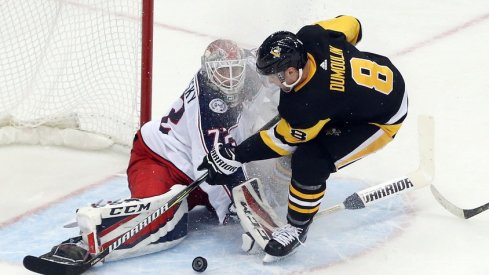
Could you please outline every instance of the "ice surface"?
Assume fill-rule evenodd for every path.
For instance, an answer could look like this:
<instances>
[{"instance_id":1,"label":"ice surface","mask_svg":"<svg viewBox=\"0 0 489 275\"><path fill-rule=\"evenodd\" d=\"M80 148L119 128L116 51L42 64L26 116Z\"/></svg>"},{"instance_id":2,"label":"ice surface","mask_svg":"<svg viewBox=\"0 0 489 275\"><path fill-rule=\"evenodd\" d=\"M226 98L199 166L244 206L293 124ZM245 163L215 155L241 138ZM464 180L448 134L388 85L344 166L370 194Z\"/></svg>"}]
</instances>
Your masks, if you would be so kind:
<instances>
[{"instance_id":1,"label":"ice surface","mask_svg":"<svg viewBox=\"0 0 489 275\"><path fill-rule=\"evenodd\" d=\"M489 0L388 1L384 0L360 1L260 1L256 0L242 1L234 7L231 1L215 0L201 1L181 0L177 1L155 1L154 117L163 114L172 101L179 96L200 65L200 56L207 43L218 37L234 39L246 47L255 47L271 32L282 29L296 31L302 25L343 14L355 15L361 20L364 31L359 49L388 55L404 75L410 98L410 113L394 142L382 151L340 171L330 183L324 205L340 201L348 192L402 175L415 169L417 164L416 117L420 114L429 114L435 117L435 184L443 195L459 206L470 208L489 202L489 190L485 172L489 164L489 143L488 86ZM281 274L285 273L322 274L489 275L489 265L484 258L489 246L489 213L484 213L469 220L457 219L437 204L426 188L395 200L382 202L371 209L353 212L341 212L316 221L305 246L285 262L271 266L262 266L258 257L243 255L239 249L238 229L214 226L212 220L198 226L203 230L192 230L187 240L173 250L138 259L109 264L93 270L91 274L163 274L178 271L192 275L191 262L195 256L205 256L209 262L207 274ZM74 209L79 205L103 198L110 199L126 193L123 177L105 184L106 179L117 172L124 172L128 156L47 147L7 146L0 149L0 184L2 191L0 218L0 274L30 274L21 267L22 254L38 255L73 232L60 226L70 220ZM192 218L202 217L202 212Z\"/></svg>"},{"instance_id":2,"label":"ice surface","mask_svg":"<svg viewBox=\"0 0 489 275\"><path fill-rule=\"evenodd\" d=\"M409 223L412 218L412 210L403 197L397 197L386 203L376 205L367 209L349 211L318 219L311 228L308 237L309 241L288 261L265 265L261 261L263 254L249 255L241 251L241 236L243 232L239 224L219 226L215 217L203 207L191 212L189 223L190 231L187 238L179 245L166 251L127 260L106 263L93 269L90 273L97 274L113 273L118 274L141 274L145 271L153 272L169 268L177 274L192 274L191 263L196 256L204 256L209 262L208 272L215 274L280 274L319 269L347 260L355 258L397 236ZM0 247L10 247L0 252L0 259L9 262L20 263L26 254L40 255L48 251L55 244L78 234L77 229L61 228L73 218L75 209L104 198L111 200L125 198L130 194L124 188L127 183L126 177L115 177L100 185L54 205L42 211L0 229ZM365 187L365 183L357 180L338 180L331 183L331 191L328 196L331 202L339 202L352 193Z\"/></svg>"}]
</instances>

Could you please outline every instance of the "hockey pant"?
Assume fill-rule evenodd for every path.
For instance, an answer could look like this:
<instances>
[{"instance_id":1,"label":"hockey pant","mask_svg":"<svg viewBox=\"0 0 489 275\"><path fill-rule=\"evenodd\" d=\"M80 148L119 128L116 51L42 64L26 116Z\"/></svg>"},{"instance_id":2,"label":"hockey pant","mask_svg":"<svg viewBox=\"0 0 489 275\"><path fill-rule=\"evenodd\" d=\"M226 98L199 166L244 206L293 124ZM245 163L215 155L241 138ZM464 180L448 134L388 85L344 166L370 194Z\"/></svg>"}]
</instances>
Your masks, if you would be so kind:
<instances>
[{"instance_id":1,"label":"hockey pant","mask_svg":"<svg viewBox=\"0 0 489 275\"><path fill-rule=\"evenodd\" d=\"M129 164L127 171L129 187L132 198L145 198L157 196L168 192L173 185L178 184L189 185L193 180L176 167L174 164L153 152L144 142L139 130L134 139ZM209 202L208 195L198 187L187 198L190 211L197 205L202 205L206 206L210 209L212 208Z\"/></svg>"},{"instance_id":2,"label":"hockey pant","mask_svg":"<svg viewBox=\"0 0 489 275\"><path fill-rule=\"evenodd\" d=\"M291 183L289 189L288 213L287 218L288 222L296 226L302 226L307 224L319 210L321 201L326 191L326 181L330 174L382 148L392 140L401 126L401 123L393 125L365 124L360 125L336 126L332 125L327 128L323 129L316 139L300 145L293 154L291 163L292 173Z\"/></svg>"}]
</instances>

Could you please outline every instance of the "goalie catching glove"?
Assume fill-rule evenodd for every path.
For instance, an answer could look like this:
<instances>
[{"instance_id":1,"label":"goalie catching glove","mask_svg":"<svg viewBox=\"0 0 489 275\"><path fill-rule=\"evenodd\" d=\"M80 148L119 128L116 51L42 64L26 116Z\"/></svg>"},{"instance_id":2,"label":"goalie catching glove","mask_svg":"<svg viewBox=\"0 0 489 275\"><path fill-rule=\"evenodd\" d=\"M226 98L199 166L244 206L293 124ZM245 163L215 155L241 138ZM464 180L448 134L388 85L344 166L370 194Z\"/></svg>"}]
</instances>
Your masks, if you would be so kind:
<instances>
[{"instance_id":1,"label":"goalie catching glove","mask_svg":"<svg viewBox=\"0 0 489 275\"><path fill-rule=\"evenodd\" d=\"M203 162L198 166L197 170L201 171L207 169L208 171L208 175L206 181L209 185L214 185L224 181L218 180L223 176L227 176L231 175L237 171L243 164L237 160L233 148L227 147L220 143L217 143L215 147L204 157Z\"/></svg>"}]
</instances>

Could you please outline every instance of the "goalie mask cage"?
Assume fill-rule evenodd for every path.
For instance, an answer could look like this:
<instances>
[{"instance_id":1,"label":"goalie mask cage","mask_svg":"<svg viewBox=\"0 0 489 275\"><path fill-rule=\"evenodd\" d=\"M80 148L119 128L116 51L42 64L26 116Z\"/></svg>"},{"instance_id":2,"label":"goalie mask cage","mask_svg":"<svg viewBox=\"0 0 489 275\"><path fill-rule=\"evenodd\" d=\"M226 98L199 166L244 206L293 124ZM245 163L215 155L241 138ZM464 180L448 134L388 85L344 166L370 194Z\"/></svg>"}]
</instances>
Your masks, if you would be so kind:
<instances>
[{"instance_id":1,"label":"goalie mask cage","mask_svg":"<svg viewBox=\"0 0 489 275\"><path fill-rule=\"evenodd\" d=\"M18 143L60 145L88 149L101 149L117 144L128 147L140 125L151 118L151 95L153 0L41 0L31 1L7 0L0 3L0 71L0 144Z\"/></svg>"}]
</instances>

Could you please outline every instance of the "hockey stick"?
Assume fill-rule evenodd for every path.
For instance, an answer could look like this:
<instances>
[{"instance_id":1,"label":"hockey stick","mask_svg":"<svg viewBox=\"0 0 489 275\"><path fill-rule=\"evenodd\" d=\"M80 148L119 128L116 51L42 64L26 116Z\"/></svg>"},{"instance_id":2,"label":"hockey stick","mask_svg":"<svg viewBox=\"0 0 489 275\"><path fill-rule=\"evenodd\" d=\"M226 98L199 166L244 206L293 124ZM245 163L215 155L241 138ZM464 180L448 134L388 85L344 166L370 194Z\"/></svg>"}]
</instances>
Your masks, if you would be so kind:
<instances>
[{"instance_id":1,"label":"hockey stick","mask_svg":"<svg viewBox=\"0 0 489 275\"><path fill-rule=\"evenodd\" d=\"M352 210L364 208L369 204L401 193L417 189L430 185L431 193L441 206L454 215L463 219L468 219L489 209L489 203L480 206L472 209L464 209L455 205L445 198L432 183L434 176L434 155L433 151L434 135L434 123L432 118L428 116L420 116L418 119L419 144L420 164L418 170L411 173L406 177L387 182L362 190L353 194L346 198L343 202L319 211L316 217L320 217L346 209Z\"/></svg>"},{"instance_id":2,"label":"hockey stick","mask_svg":"<svg viewBox=\"0 0 489 275\"><path fill-rule=\"evenodd\" d=\"M259 129L258 132L264 130L268 129L270 128L278 122L279 122L281 118L279 114L278 114L275 116L268 122Z\"/></svg>"},{"instance_id":3,"label":"hockey stick","mask_svg":"<svg viewBox=\"0 0 489 275\"><path fill-rule=\"evenodd\" d=\"M316 214L316 218L334 213L344 209L354 210L364 208L369 205L384 199L430 185L434 177L434 156L433 152L434 132L433 117L423 115L418 117L418 133L419 153L420 161L418 169L410 173L406 176L391 180L365 189L354 193L346 198L343 202L321 210Z\"/></svg>"},{"instance_id":4,"label":"hockey stick","mask_svg":"<svg viewBox=\"0 0 489 275\"><path fill-rule=\"evenodd\" d=\"M70 264L51 261L43 258L27 255L23 261L23 265L28 269L34 272L45 274L71 274L75 275L83 273L102 260L108 255L149 225L152 222L162 215L168 210L182 201L206 179L208 174L206 171L205 173L182 190L166 203L160 207L135 226L115 240L110 246L103 250L88 261L83 263ZM267 129L272 126L280 120L280 116L278 114L267 123L261 127L259 131Z\"/></svg>"},{"instance_id":5,"label":"hockey stick","mask_svg":"<svg viewBox=\"0 0 489 275\"><path fill-rule=\"evenodd\" d=\"M88 261L83 263L69 264L56 262L33 256L26 256L23 261L24 266L28 269L32 271L44 274L71 274L75 275L83 273L102 260L113 251L130 239L171 208L182 201L185 198L203 182L204 182L207 176L206 172L202 176L182 190L166 203L153 212L135 226L115 240L110 246L103 250Z\"/></svg>"},{"instance_id":6,"label":"hockey stick","mask_svg":"<svg viewBox=\"0 0 489 275\"><path fill-rule=\"evenodd\" d=\"M354 193L346 198L343 202L321 210L315 215L315 219L346 209L352 210L361 209L375 202L430 185L434 177L434 123L432 118L428 116L421 116L418 118L419 154L420 160L418 169L402 177L376 185ZM245 230L242 248L244 251L249 252L253 249L255 242L263 249L271 238L271 234L269 232L274 230L280 222L275 213L260 190L260 183L251 180L233 189L233 193L237 204L237 212L241 219L241 224ZM489 203L473 209L460 209L442 197L435 187L431 184L431 190L434 196L447 210L456 215L466 219L489 209Z\"/></svg>"},{"instance_id":7,"label":"hockey stick","mask_svg":"<svg viewBox=\"0 0 489 275\"><path fill-rule=\"evenodd\" d=\"M351 210L364 208L369 205L379 201L417 188L421 188L430 184L433 178L434 173L433 156L433 119L424 115L418 118L419 149L420 161L418 169L406 176L379 184L354 193L346 198L343 202L321 210L315 216L316 219L339 211L345 209ZM263 193L260 181L257 179L250 179L250 180L234 188L233 193L236 205L238 215L242 226L246 233L242 235L243 241L242 249L248 252L252 250L255 242L263 249L271 238L271 233L276 227L280 227L282 223L269 203Z\"/></svg>"},{"instance_id":8,"label":"hockey stick","mask_svg":"<svg viewBox=\"0 0 489 275\"><path fill-rule=\"evenodd\" d=\"M133 237L137 233L147 226L153 221L166 212L166 211L182 201L193 191L202 183L207 179L208 173L206 172L196 180L190 184L177 194L170 200L147 217L130 230L128 231L120 237L107 248L100 253L96 255L93 259L89 261L90 267L97 263L106 257L110 253L115 250L126 241ZM259 131L266 129L274 124L281 118L278 115L273 118L267 123L261 127Z\"/></svg>"}]
</instances>

